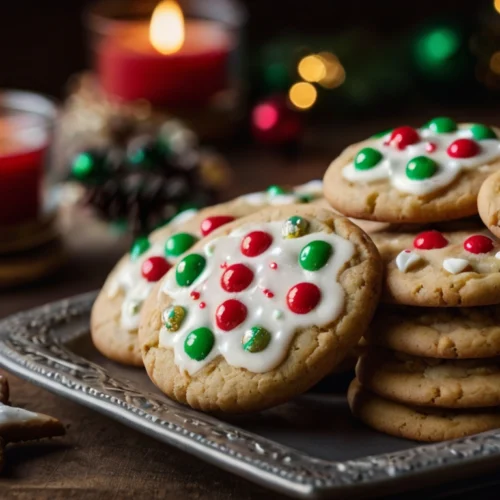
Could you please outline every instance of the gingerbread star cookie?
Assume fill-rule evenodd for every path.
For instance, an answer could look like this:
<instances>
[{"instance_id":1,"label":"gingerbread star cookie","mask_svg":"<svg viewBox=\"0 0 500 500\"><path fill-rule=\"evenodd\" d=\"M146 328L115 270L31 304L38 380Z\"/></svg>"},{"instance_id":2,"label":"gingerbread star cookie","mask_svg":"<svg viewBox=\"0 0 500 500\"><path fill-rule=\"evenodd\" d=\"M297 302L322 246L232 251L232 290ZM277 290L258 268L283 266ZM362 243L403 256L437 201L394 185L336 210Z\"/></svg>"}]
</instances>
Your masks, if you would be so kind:
<instances>
[{"instance_id":1,"label":"gingerbread star cookie","mask_svg":"<svg viewBox=\"0 0 500 500\"><path fill-rule=\"evenodd\" d=\"M487 178L482 185L477 199L479 214L482 220L489 230L498 237L500 237L500 172L496 172Z\"/></svg>"},{"instance_id":2,"label":"gingerbread star cookie","mask_svg":"<svg viewBox=\"0 0 500 500\"><path fill-rule=\"evenodd\" d=\"M455 439L499 428L500 424L500 411L496 408L457 410L420 407L401 404L378 396L365 388L355 379L351 384L348 391L348 401L353 415L369 426L381 432L406 439L428 442L435 442Z\"/></svg>"},{"instance_id":3,"label":"gingerbread star cookie","mask_svg":"<svg viewBox=\"0 0 500 500\"><path fill-rule=\"evenodd\" d=\"M500 130L478 124L459 124L448 118L439 117L432 120L423 127L418 129L407 126L402 126L349 147L330 165L324 177L324 193L331 206L347 216L393 223L407 222L412 223L425 223L462 218L477 213L477 196L482 183L492 173L500 169Z\"/></svg>"},{"instance_id":4,"label":"gingerbread star cookie","mask_svg":"<svg viewBox=\"0 0 500 500\"><path fill-rule=\"evenodd\" d=\"M154 285L193 244L219 227L268 206L298 203L318 202L322 196L322 181L312 181L292 189L286 189L276 185L270 186L266 192L254 193L242 196L232 201L199 211L193 210L181 213L166 226L155 231L148 237L139 238L134 243L129 253L122 258L111 272L93 306L91 318L91 332L93 343L102 354L111 359L127 365L142 366L142 360L137 340L137 332L141 307Z\"/></svg>"},{"instance_id":5,"label":"gingerbread star cookie","mask_svg":"<svg viewBox=\"0 0 500 500\"><path fill-rule=\"evenodd\" d=\"M464 307L500 304L500 244L487 230L444 232L429 230L418 234L404 233L374 233L372 237L386 266L384 300L405 305L437 307L458 306Z\"/></svg>"},{"instance_id":6,"label":"gingerbread star cookie","mask_svg":"<svg viewBox=\"0 0 500 500\"><path fill-rule=\"evenodd\" d=\"M153 382L169 397L202 411L245 412L261 410L281 403L305 391L334 369L357 343L368 325L377 303L381 276L381 263L375 247L365 233L345 218L315 206L296 206L269 208L225 226L196 244L166 275L146 301L142 312L139 336L146 369Z\"/></svg>"}]
</instances>

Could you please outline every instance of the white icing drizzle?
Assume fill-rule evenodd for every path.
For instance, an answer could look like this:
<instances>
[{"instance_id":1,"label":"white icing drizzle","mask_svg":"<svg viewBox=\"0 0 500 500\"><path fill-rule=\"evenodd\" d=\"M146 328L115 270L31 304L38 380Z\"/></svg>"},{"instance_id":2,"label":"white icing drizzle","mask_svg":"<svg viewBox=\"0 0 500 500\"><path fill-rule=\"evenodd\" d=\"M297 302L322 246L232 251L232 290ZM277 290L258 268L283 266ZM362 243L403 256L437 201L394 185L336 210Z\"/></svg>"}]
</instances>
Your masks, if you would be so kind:
<instances>
[{"instance_id":1,"label":"white icing drizzle","mask_svg":"<svg viewBox=\"0 0 500 500\"><path fill-rule=\"evenodd\" d=\"M416 253L409 250L402 250L397 256L395 260L396 265L401 272L406 272L410 269L416 264L422 260L422 257Z\"/></svg>"},{"instance_id":2,"label":"white icing drizzle","mask_svg":"<svg viewBox=\"0 0 500 500\"><path fill-rule=\"evenodd\" d=\"M187 310L186 318L178 331L171 334L164 326L160 332L160 346L174 348L176 364L180 370L193 374L220 354L233 367L241 367L257 373L267 372L280 364L286 356L289 345L296 330L303 327L323 326L335 320L342 312L345 298L343 289L337 281L338 272L354 254L353 244L337 235L320 232L312 233L296 239L282 239L281 232L283 222L271 222L264 224L252 224L239 228L228 235L214 241L215 248L213 255L205 253L207 264L201 276L189 287L178 286L173 268L165 278L161 290L172 298L172 304L184 306ZM299 315L289 310L286 301L288 289L301 282L309 282L318 286L322 297L317 307L307 314ZM254 279L247 289L238 293L228 293L221 288L220 280L224 270L220 267L225 261L229 265L242 262L254 272ZM318 271L305 271L298 263L299 253L305 245L316 240L322 240L331 244L334 250L327 264ZM218 329L215 319L216 307L231 297L238 300L248 308L247 318L238 326L229 332ZM193 360L184 352L184 344L187 334L200 327L208 327L215 335L215 344L209 355L202 361ZM262 254L255 257L246 257L239 251L242 237L252 231L264 231L273 235L273 244ZM266 349L257 353L246 352L241 345L244 332L255 326L262 326L270 332L272 339ZM198 301L193 300L190 295L193 289L201 294ZM262 292L267 288L275 295L271 299ZM274 270L268 266L274 261L278 267ZM205 309L198 308L201 301L206 303Z\"/></svg>"},{"instance_id":3,"label":"white icing drizzle","mask_svg":"<svg viewBox=\"0 0 500 500\"><path fill-rule=\"evenodd\" d=\"M495 258L499 259L500 261L500 251L495 254Z\"/></svg>"},{"instance_id":4,"label":"white icing drizzle","mask_svg":"<svg viewBox=\"0 0 500 500\"><path fill-rule=\"evenodd\" d=\"M443 268L447 271L452 274L456 274L460 273L466 269L471 264L468 260L460 258L448 258L443 260Z\"/></svg>"},{"instance_id":5,"label":"white icing drizzle","mask_svg":"<svg viewBox=\"0 0 500 500\"><path fill-rule=\"evenodd\" d=\"M131 331L137 330L139 325L140 311L143 302L148 296L154 284L147 281L142 277L141 268L144 261L153 256L165 257L172 265L178 258L167 258L164 251L165 240L152 243L150 248L143 254L133 261L130 259L118 269L108 285L107 294L109 298L114 298L121 290L125 296L121 307L120 326L126 330ZM267 192L255 193L241 197L250 205L260 206L297 203L300 195L308 194L314 197L322 197L322 181L318 180L309 182L294 189L294 193L279 195L271 195ZM199 212L195 209L188 209L175 216L168 224L178 227L190 220ZM202 235L198 230L194 235L199 239Z\"/></svg>"},{"instance_id":6,"label":"white icing drizzle","mask_svg":"<svg viewBox=\"0 0 500 500\"><path fill-rule=\"evenodd\" d=\"M440 189L452 183L462 170L477 168L484 170L491 170L486 164L500 157L500 141L496 139L485 139L477 142L480 149L479 155L469 158L452 158L447 153L447 148L451 143L460 138L474 138L468 126L459 125L458 131L450 133L435 133L429 129L418 129L421 141L400 150L393 146L384 144L390 136L390 133L382 138L375 139L366 146L379 150L383 157L379 164L372 168L364 170L356 169L353 161L342 169L342 176L349 181L357 183L369 183L388 179L393 186L400 191L416 195L424 195ZM438 164L438 169L435 175L428 179L418 180L409 179L406 174L406 165L413 158L418 156L426 156L434 160ZM426 152L427 142L433 142L436 146L435 152Z\"/></svg>"},{"instance_id":7,"label":"white icing drizzle","mask_svg":"<svg viewBox=\"0 0 500 500\"><path fill-rule=\"evenodd\" d=\"M37 413L32 412L19 408L13 407L0 403L0 425L7 424L26 423L26 422L40 419Z\"/></svg>"}]
</instances>

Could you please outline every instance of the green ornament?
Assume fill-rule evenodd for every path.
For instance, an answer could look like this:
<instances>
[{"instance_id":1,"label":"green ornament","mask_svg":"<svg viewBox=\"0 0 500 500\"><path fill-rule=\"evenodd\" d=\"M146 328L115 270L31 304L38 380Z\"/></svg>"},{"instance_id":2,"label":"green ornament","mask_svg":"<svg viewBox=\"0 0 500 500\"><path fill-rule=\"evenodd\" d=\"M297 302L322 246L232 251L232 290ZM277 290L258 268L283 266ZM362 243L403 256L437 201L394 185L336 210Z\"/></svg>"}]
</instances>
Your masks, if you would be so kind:
<instances>
[{"instance_id":1,"label":"green ornament","mask_svg":"<svg viewBox=\"0 0 500 500\"><path fill-rule=\"evenodd\" d=\"M381 132L379 132L371 136L371 138L377 139L375 138L380 138L384 137L392 132L393 129L389 129Z\"/></svg>"},{"instance_id":2,"label":"green ornament","mask_svg":"<svg viewBox=\"0 0 500 500\"><path fill-rule=\"evenodd\" d=\"M272 196L274 196L286 194L287 191L282 187L278 185L272 185L267 188L267 193Z\"/></svg>"},{"instance_id":3,"label":"green ornament","mask_svg":"<svg viewBox=\"0 0 500 500\"><path fill-rule=\"evenodd\" d=\"M457 130L457 125L455 121L447 117L438 117L431 120L426 124L426 128L428 128L433 132L437 134L453 132Z\"/></svg>"},{"instance_id":4,"label":"green ornament","mask_svg":"<svg viewBox=\"0 0 500 500\"><path fill-rule=\"evenodd\" d=\"M185 308L181 306L173 306L163 311L163 319L166 329L170 332L174 332L178 331L180 327L186 316L187 312Z\"/></svg>"},{"instance_id":5,"label":"green ornament","mask_svg":"<svg viewBox=\"0 0 500 500\"><path fill-rule=\"evenodd\" d=\"M178 285L184 287L190 286L199 276L205 268L206 260L202 255L196 254L189 254L178 263L176 270L176 280Z\"/></svg>"},{"instance_id":6,"label":"green ornament","mask_svg":"<svg viewBox=\"0 0 500 500\"><path fill-rule=\"evenodd\" d=\"M315 240L306 245L301 251L299 255L299 262L302 268L309 271L316 271L325 266L333 252L332 246L327 242L320 240Z\"/></svg>"},{"instance_id":7,"label":"green ornament","mask_svg":"<svg viewBox=\"0 0 500 500\"><path fill-rule=\"evenodd\" d=\"M242 339L243 349L251 353L261 352L268 346L271 340L271 335L269 331L262 327L258 326L255 326L250 329L246 331Z\"/></svg>"},{"instance_id":8,"label":"green ornament","mask_svg":"<svg viewBox=\"0 0 500 500\"><path fill-rule=\"evenodd\" d=\"M475 124L471 126L470 130L474 139L478 141L486 139L496 139L497 136L493 129L487 126L480 124Z\"/></svg>"},{"instance_id":9,"label":"green ornament","mask_svg":"<svg viewBox=\"0 0 500 500\"><path fill-rule=\"evenodd\" d=\"M140 237L135 240L131 248L130 252L130 256L132 260L135 260L149 249L151 245L148 238L148 237L143 236L145 237Z\"/></svg>"},{"instance_id":10,"label":"green ornament","mask_svg":"<svg viewBox=\"0 0 500 500\"><path fill-rule=\"evenodd\" d=\"M378 150L368 147L360 150L357 154L354 161L354 165L356 169L361 170L365 170L370 169L376 166L380 162L382 158L382 154Z\"/></svg>"},{"instance_id":11,"label":"green ornament","mask_svg":"<svg viewBox=\"0 0 500 500\"><path fill-rule=\"evenodd\" d=\"M177 257L179 256L191 248L197 240L197 238L191 234L187 233L178 233L173 235L166 241L165 248L165 252L166 256L171 257Z\"/></svg>"},{"instance_id":12,"label":"green ornament","mask_svg":"<svg viewBox=\"0 0 500 500\"><path fill-rule=\"evenodd\" d=\"M305 219L299 216L292 216L285 222L282 228L282 234L283 238L288 239L292 239L304 236L308 231L309 226L309 222Z\"/></svg>"},{"instance_id":13,"label":"green ornament","mask_svg":"<svg viewBox=\"0 0 500 500\"><path fill-rule=\"evenodd\" d=\"M76 155L73 160L71 166L71 176L78 181L89 183L100 183L104 178L106 173L105 164L105 155L87 151L86 152L82 152Z\"/></svg>"},{"instance_id":14,"label":"green ornament","mask_svg":"<svg viewBox=\"0 0 500 500\"><path fill-rule=\"evenodd\" d=\"M427 179L431 177L436 173L437 169L437 165L435 161L425 156L419 156L412 159L407 163L406 170L406 174L409 179L414 180L422 180Z\"/></svg>"},{"instance_id":15,"label":"green ornament","mask_svg":"<svg viewBox=\"0 0 500 500\"><path fill-rule=\"evenodd\" d=\"M184 343L184 350L189 357L197 361L201 361L207 357L212 350L215 340L214 336L211 330L205 327L201 327L190 332L187 336Z\"/></svg>"}]
</instances>

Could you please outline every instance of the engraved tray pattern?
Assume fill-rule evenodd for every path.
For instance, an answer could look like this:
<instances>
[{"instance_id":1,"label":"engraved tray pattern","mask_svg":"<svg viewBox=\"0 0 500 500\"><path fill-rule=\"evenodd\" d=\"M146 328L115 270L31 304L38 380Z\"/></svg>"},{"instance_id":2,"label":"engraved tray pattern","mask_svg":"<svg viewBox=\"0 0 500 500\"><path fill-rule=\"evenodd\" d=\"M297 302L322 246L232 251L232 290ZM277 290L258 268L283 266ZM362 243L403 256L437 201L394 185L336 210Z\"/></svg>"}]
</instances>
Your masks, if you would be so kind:
<instances>
[{"instance_id":1,"label":"engraved tray pattern","mask_svg":"<svg viewBox=\"0 0 500 500\"><path fill-rule=\"evenodd\" d=\"M176 403L155 394L139 391L131 382L113 377L102 367L73 353L64 344L87 333L88 318L96 293L92 292L21 313L0 321L0 363L4 368L45 388L95 409L160 440L180 448L259 484L299 498L344 497L371 492L375 488L395 491L404 489L409 480L417 480L420 485L438 482L456 475L460 468L460 475L476 473L500 461L500 431L493 431L444 443L421 446L402 451L345 461L329 461L315 458Z\"/></svg>"}]
</instances>

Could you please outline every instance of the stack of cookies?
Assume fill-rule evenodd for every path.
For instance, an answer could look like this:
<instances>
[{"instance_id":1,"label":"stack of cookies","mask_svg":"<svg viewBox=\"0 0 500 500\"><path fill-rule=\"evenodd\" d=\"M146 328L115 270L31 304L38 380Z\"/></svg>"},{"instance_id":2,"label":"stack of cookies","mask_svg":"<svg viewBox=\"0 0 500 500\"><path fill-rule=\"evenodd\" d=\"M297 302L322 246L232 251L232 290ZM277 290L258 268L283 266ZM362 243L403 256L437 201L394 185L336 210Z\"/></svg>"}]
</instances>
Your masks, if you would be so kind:
<instances>
[{"instance_id":1,"label":"stack of cookies","mask_svg":"<svg viewBox=\"0 0 500 500\"><path fill-rule=\"evenodd\" d=\"M382 302L366 336L369 345L358 361L355 380L350 387L348 397L352 412L369 426L392 435L424 441L441 441L500 427L500 283L500 244L491 231L498 232L498 214L494 199L499 191L500 150L499 131L480 124L458 124L448 118L436 118L420 129L403 126L349 148L331 165L325 176L325 196L334 208L345 215L389 223L391 228L371 235L384 261L385 271ZM478 218L478 195L481 216L487 227Z\"/></svg>"}]
</instances>

